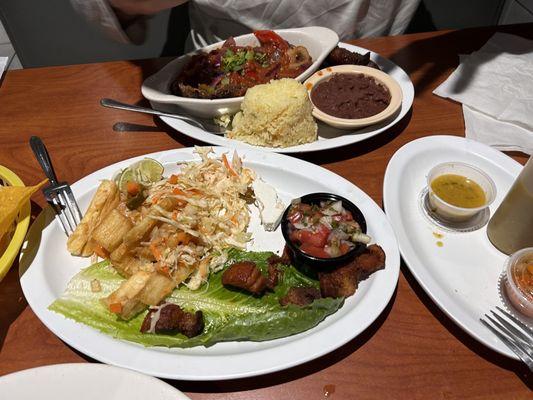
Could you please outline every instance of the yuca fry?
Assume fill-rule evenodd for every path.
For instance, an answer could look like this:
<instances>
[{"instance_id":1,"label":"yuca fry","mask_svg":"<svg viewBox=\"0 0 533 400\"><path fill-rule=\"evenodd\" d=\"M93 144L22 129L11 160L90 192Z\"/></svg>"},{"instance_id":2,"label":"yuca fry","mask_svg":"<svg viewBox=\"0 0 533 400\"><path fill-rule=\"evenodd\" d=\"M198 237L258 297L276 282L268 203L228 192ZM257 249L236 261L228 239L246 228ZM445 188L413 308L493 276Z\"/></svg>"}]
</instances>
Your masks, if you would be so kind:
<instances>
[{"instance_id":1,"label":"yuca fry","mask_svg":"<svg viewBox=\"0 0 533 400\"><path fill-rule=\"evenodd\" d=\"M138 271L120 285L118 289L102 300L107 307L109 311L118 315L123 319L129 319L149 306L158 304L172 292L176 285L173 280L156 272Z\"/></svg>"},{"instance_id":2,"label":"yuca fry","mask_svg":"<svg viewBox=\"0 0 533 400\"><path fill-rule=\"evenodd\" d=\"M0 186L0 238L2 238L9 230L16 218L20 210L23 206L37 190L47 182L47 179L34 186Z\"/></svg>"},{"instance_id":3,"label":"yuca fry","mask_svg":"<svg viewBox=\"0 0 533 400\"><path fill-rule=\"evenodd\" d=\"M139 241L140 242L148 236L154 227L161 222L150 217L150 215L155 216L159 216L160 214L157 210L153 211L153 212L138 223L128 232L124 236L123 242L131 249L138 245ZM158 204L158 206L165 210L171 210L176 204L178 200L171 198L163 198Z\"/></svg>"},{"instance_id":4,"label":"yuca fry","mask_svg":"<svg viewBox=\"0 0 533 400\"><path fill-rule=\"evenodd\" d=\"M72 234L68 239L67 244L67 248L72 255L82 256L86 257L93 254L93 249L90 241L92 232L105 216L118 205L120 198L117 186L113 181L107 180L103 180L93 198L85 215L80 223Z\"/></svg>"},{"instance_id":5,"label":"yuca fry","mask_svg":"<svg viewBox=\"0 0 533 400\"><path fill-rule=\"evenodd\" d=\"M133 225L129 218L126 217L116 209L112 209L105 217L94 229L91 236L94 241L110 253L114 251L123 241L123 237L132 229Z\"/></svg>"}]
</instances>

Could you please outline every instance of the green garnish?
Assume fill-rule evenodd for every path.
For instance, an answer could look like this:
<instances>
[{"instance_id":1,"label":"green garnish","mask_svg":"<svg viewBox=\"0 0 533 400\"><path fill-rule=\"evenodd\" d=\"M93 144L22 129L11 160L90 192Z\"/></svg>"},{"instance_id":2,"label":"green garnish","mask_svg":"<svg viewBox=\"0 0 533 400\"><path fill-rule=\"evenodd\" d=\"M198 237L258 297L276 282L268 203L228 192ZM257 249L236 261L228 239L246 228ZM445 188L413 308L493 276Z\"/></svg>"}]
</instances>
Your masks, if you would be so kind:
<instances>
[{"instance_id":1,"label":"green garnish","mask_svg":"<svg viewBox=\"0 0 533 400\"><path fill-rule=\"evenodd\" d=\"M222 58L221 62L222 70L226 72L235 72L239 71L243 69L245 63L249 60L253 59L254 55L253 56L254 52L250 50L239 50L236 52L234 52L230 49L228 49L225 54Z\"/></svg>"}]
</instances>

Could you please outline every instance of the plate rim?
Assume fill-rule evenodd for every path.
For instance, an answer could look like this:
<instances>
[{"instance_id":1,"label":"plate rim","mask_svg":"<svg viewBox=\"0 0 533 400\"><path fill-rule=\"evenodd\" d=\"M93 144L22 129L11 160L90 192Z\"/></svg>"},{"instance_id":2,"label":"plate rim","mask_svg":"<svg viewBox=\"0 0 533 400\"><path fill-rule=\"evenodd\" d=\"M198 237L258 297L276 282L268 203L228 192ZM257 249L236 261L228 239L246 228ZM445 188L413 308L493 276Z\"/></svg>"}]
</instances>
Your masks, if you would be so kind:
<instances>
[{"instance_id":1,"label":"plate rim","mask_svg":"<svg viewBox=\"0 0 533 400\"><path fill-rule=\"evenodd\" d=\"M137 383L147 384L150 383L153 388L159 388L165 391L165 398L174 398L177 400L190 400L190 398L173 386L155 377L141 373L137 371L112 365L86 362L80 362L76 363L64 363L44 365L38 366L9 373L0 377L0 390L3 384L9 384L13 381L17 382L20 378L24 379L36 375L44 371L57 374L66 374L68 378L74 375L78 375L82 376L82 380L86 379L87 375L84 376L84 370L92 370L91 373L101 373L106 374L111 370L125 378L135 378ZM157 394L162 395L159 391Z\"/></svg>"},{"instance_id":2,"label":"plate rim","mask_svg":"<svg viewBox=\"0 0 533 400\"><path fill-rule=\"evenodd\" d=\"M292 153L302 153L323 151L346 146L363 141L384 133L397 124L404 118L412 108L415 96L415 91L413 83L409 76L404 69L392 61L369 49L343 42L339 42L338 46L352 51L365 52L370 52L371 59L391 68L398 69L398 73L404 81L400 81L389 73L391 77L396 80L402 91L402 100L400 111L397 116L386 125L372 132L363 133L364 137L359 140L357 131L346 130L346 135L342 135L332 139L326 139L300 145L283 148L264 147L252 145L233 139L231 139L218 135L211 134L185 122L167 117L158 117L168 126L172 129L188 137L201 142L216 146L233 147L237 149L252 149L268 152L289 154ZM347 135L352 135L357 139L345 142L341 139ZM326 142L318 148L308 148L318 142ZM404 107L404 100L407 105Z\"/></svg>"},{"instance_id":3,"label":"plate rim","mask_svg":"<svg viewBox=\"0 0 533 400\"><path fill-rule=\"evenodd\" d=\"M230 372L205 375L195 375L172 372L135 366L120 361L120 356L101 354L94 350L94 345L82 343L63 333L60 327L55 326L54 319L58 318L69 323L80 324L48 310L47 306L43 309L39 308L33 295L28 281L32 268L38 268L39 252L26 272L21 278L21 286L28 303L41 322L57 336L70 345L86 355L103 362L164 378L193 381L224 380L256 376L286 369L320 357L337 349L360 334L378 318L389 303L396 289L400 268L400 256L397 239L392 227L383 211L372 198L354 184L342 177L320 166L299 159L276 153L268 153L252 149L248 150L239 150L241 156L248 157L256 163L260 159L269 166L275 166L280 171L284 171L278 161L288 160L301 166L310 168L320 175L325 175L342 183L343 189L348 186L353 192L348 198L360 197L359 201L379 216L380 226L391 247L387 255L387 274L372 277L382 291L378 297L380 301L368 308L366 313L360 314L361 324L349 334L342 334L342 339L312 352L293 360L273 363L250 371ZM170 155L176 156L181 153L192 154L193 147L158 152L142 155L118 162L100 169L84 177L72 185L74 192L80 191L83 184L87 184L92 180L98 179L99 174L110 176L113 171L145 157L162 158ZM100 340L118 342L118 347L122 348L127 345L150 351L157 351L157 347L145 348L139 345L119 339L115 339L83 324L81 329L89 329L88 336L94 336L89 332L95 332ZM321 332L309 333L316 327L302 333L300 338L281 344L275 348L291 347L296 343L313 341L310 337ZM242 354L228 354L236 358L248 358L251 353L257 354L272 351L273 347L269 347ZM342 326L345 319L354 315L348 314L323 329ZM226 147L213 147L217 154L234 150ZM200 357L196 354L186 355L174 353L174 355L184 358ZM363 296L358 302L363 303L372 296ZM51 229L52 224L43 230L43 237L47 229ZM124 350L127 354L130 350Z\"/></svg>"},{"instance_id":4,"label":"plate rim","mask_svg":"<svg viewBox=\"0 0 533 400\"><path fill-rule=\"evenodd\" d=\"M390 171L399 171L398 166L402 157L407 157L407 153L419 146L428 142L435 146L453 143L462 145L466 144L483 152L488 152L497 158L504 161L517 170L517 175L522 167L520 163L496 149L477 141L464 137L452 135L433 135L416 139L405 144L393 154L387 166L384 178L383 189L383 203L386 214L397 235L398 243L402 258L410 272L426 294L438 308L462 330L479 343L502 355L518 360L519 358L509 349L505 346L497 347L493 343L483 340L472 328L470 323L464 321L462 316L450 311L447 306L448 302L447 298L453 299L437 285L433 286L434 278L424 279L424 268L418 256L406 251L406 245L412 245L404 242L404 236L399 233L400 229L395 224L396 217L392 203L396 198L391 194L393 177L396 173ZM491 334L500 343L496 336Z\"/></svg>"}]
</instances>

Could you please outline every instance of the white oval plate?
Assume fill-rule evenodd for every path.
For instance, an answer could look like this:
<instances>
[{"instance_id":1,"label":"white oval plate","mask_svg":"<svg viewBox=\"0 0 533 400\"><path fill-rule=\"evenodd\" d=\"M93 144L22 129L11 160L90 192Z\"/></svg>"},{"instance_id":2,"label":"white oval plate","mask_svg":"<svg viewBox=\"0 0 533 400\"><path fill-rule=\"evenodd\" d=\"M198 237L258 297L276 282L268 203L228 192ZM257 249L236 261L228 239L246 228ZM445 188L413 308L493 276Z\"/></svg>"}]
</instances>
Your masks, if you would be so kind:
<instances>
[{"instance_id":1,"label":"white oval plate","mask_svg":"<svg viewBox=\"0 0 533 400\"><path fill-rule=\"evenodd\" d=\"M296 153L326 150L356 143L377 135L383 132L394 125L404 117L411 107L414 99L414 87L409 77L405 71L391 61L371 51L371 59L379 65L381 69L397 81L401 88L403 95L402 103L399 111L394 117L376 125L369 126L355 131L337 129L320 122L318 124L318 141L284 148L275 148L250 145L234 139L230 139L223 136L210 133L184 121L167 117L160 117L164 122L174 129L190 137L211 144L232 147L239 149L243 148L248 149L253 148L271 152L290 153ZM364 54L370 50L344 43L338 43L339 47Z\"/></svg>"},{"instance_id":2,"label":"white oval plate","mask_svg":"<svg viewBox=\"0 0 533 400\"><path fill-rule=\"evenodd\" d=\"M272 184L286 203L292 199L311 192L332 192L346 197L358 206L366 217L369 232L374 242L382 246L387 256L385 269L377 272L360 285L355 295L348 298L342 308L311 330L285 338L262 342L233 342L219 343L209 348L171 349L156 347L147 348L130 342L118 340L48 310L48 306L63 293L69 280L81 269L88 266L89 260L71 256L66 249L66 238L57 220L44 229L38 251L31 265L21 278L21 285L27 301L40 320L54 333L68 344L91 357L103 362L132 369L159 377L187 380L215 380L237 378L264 374L294 366L321 356L339 347L355 337L373 322L387 305L396 287L399 271L399 251L393 230L380 207L367 195L350 182L319 166L280 154L244 150L240 152L245 164L253 169L268 183ZM72 188L82 210L86 209L101 179L109 178L117 171L142 158L136 157L104 168L73 184ZM255 241L251 249L280 251L284 243L281 232L266 233L259 224L257 215L253 214L250 226ZM164 163L166 174L177 172L176 161L198 159L190 148L155 153L147 155ZM214 148L217 155L231 150L224 148Z\"/></svg>"},{"instance_id":3,"label":"white oval plate","mask_svg":"<svg viewBox=\"0 0 533 400\"><path fill-rule=\"evenodd\" d=\"M0 377L0 392L6 395L5 399L14 400L108 400L144 400L148 399L169 400L191 400L187 396L173 387L158 379L129 370L101 364L74 363L44 366L21 371Z\"/></svg>"},{"instance_id":4,"label":"white oval plate","mask_svg":"<svg viewBox=\"0 0 533 400\"><path fill-rule=\"evenodd\" d=\"M417 281L443 312L474 338L497 352L516 359L514 353L510 350L480 322L479 318L497 305L506 306L500 296L499 279L507 257L492 245L486 235L486 226L473 232L455 233L438 228L426 219L419 206L419 195L426 186L426 175L432 167L442 162L455 161L464 162L480 168L494 180L497 188L496 198L490 209L492 216L522 168L520 164L501 152L479 142L455 136L430 136L410 142L397 151L388 164L384 181L384 206L388 217L397 235L402 256ZM443 238L434 237L433 232L444 234ZM443 242L442 248L437 246L437 241Z\"/></svg>"}]
</instances>

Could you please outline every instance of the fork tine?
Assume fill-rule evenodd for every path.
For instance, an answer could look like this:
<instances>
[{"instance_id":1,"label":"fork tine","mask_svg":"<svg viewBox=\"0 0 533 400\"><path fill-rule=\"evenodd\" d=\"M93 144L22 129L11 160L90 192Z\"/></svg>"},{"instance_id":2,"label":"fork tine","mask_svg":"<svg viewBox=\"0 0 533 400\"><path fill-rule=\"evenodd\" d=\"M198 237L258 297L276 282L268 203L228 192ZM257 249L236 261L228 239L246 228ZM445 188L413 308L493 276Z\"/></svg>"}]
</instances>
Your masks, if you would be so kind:
<instances>
[{"instance_id":1,"label":"fork tine","mask_svg":"<svg viewBox=\"0 0 533 400\"><path fill-rule=\"evenodd\" d=\"M74 217L77 226L81 221L82 219L82 215L81 212L70 187L67 187L65 191L65 192L67 196L67 200Z\"/></svg>"},{"instance_id":2,"label":"fork tine","mask_svg":"<svg viewBox=\"0 0 533 400\"><path fill-rule=\"evenodd\" d=\"M49 198L47 202L51 205L54 210L58 220L59 220L62 226L64 232L68 237L69 235L69 231L65 222L63 218L62 217L63 213L62 212L61 206L55 197L53 198Z\"/></svg>"},{"instance_id":3,"label":"fork tine","mask_svg":"<svg viewBox=\"0 0 533 400\"><path fill-rule=\"evenodd\" d=\"M528 335L529 340L533 341L533 329L529 327L513 315L505 310L498 306L496 306L496 310L497 309L505 316L511 320L517 325L521 328L522 328L524 332Z\"/></svg>"},{"instance_id":4,"label":"fork tine","mask_svg":"<svg viewBox=\"0 0 533 400\"><path fill-rule=\"evenodd\" d=\"M533 364L533 357L530 353L530 349L531 345L528 343L523 341L520 337L514 336L512 330L508 329L508 327L499 323L499 322L490 317L489 315L485 314L485 317L490 320L495 327L499 329L500 333L504 334L507 338L510 341L524 353L528 357L530 358Z\"/></svg>"},{"instance_id":5,"label":"fork tine","mask_svg":"<svg viewBox=\"0 0 533 400\"><path fill-rule=\"evenodd\" d=\"M69 234L73 232L76 226L76 224L73 215L67 202L65 193L61 190L59 190L56 194L59 201L62 206L62 213L64 217L67 222L70 229Z\"/></svg>"},{"instance_id":6,"label":"fork tine","mask_svg":"<svg viewBox=\"0 0 533 400\"><path fill-rule=\"evenodd\" d=\"M491 312L494 316L500 323L502 325L509 331L518 339L522 341L529 346L533 345L528 337L521 332L521 330L517 329L514 325L509 322L496 313L495 311L491 310Z\"/></svg>"},{"instance_id":7,"label":"fork tine","mask_svg":"<svg viewBox=\"0 0 533 400\"><path fill-rule=\"evenodd\" d=\"M481 322L492 332L507 346L533 371L533 359L511 340L507 336L503 334L488 323L482 318L480 318L480 322ZM485 314L486 317L490 318L490 317Z\"/></svg>"}]
</instances>

